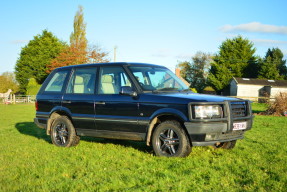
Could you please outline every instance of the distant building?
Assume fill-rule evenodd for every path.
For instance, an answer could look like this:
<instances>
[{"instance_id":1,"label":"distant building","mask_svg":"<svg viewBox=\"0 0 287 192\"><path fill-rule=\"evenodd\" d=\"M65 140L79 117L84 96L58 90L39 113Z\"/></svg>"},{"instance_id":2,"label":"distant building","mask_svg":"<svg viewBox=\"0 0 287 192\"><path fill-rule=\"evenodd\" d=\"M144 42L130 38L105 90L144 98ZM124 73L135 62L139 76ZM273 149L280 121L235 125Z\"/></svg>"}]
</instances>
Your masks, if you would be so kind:
<instances>
[{"instance_id":1,"label":"distant building","mask_svg":"<svg viewBox=\"0 0 287 192\"><path fill-rule=\"evenodd\" d=\"M267 97L274 98L278 93L283 92L287 92L287 81L285 80L269 80L250 78L241 78L233 77L233 78L230 83L230 96L246 97L250 97L251 101L253 96L254 97Z\"/></svg>"}]
</instances>

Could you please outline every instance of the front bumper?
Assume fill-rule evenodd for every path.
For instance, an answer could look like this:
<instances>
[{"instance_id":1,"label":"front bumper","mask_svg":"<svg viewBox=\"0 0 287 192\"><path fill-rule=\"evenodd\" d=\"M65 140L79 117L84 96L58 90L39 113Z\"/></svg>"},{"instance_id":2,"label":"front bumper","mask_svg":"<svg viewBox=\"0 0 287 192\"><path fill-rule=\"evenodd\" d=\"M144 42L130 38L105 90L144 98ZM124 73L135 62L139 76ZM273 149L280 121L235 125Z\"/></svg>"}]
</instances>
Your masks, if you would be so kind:
<instances>
[{"instance_id":1,"label":"front bumper","mask_svg":"<svg viewBox=\"0 0 287 192\"><path fill-rule=\"evenodd\" d=\"M217 122L219 123L213 122L215 123L196 123L186 122L184 124L188 132L191 141L193 146L201 146L214 145L215 143L224 142L240 139L244 138L244 133L251 128L251 127L244 130L228 131L227 130L227 123ZM249 123L246 124L250 125Z\"/></svg>"},{"instance_id":2,"label":"front bumper","mask_svg":"<svg viewBox=\"0 0 287 192\"><path fill-rule=\"evenodd\" d=\"M190 122L185 122L184 124L186 128L193 146L201 146L214 145L215 143L232 141L243 138L246 131L251 129L253 122L254 117L251 112L251 106L249 101L245 101L248 107L247 111L247 115L244 117L232 117L232 111L230 101L226 101L221 104L225 107L224 108L226 116L222 118L214 119L190 119ZM246 122L246 129L242 130L233 130L233 123L237 123L240 122Z\"/></svg>"}]
</instances>

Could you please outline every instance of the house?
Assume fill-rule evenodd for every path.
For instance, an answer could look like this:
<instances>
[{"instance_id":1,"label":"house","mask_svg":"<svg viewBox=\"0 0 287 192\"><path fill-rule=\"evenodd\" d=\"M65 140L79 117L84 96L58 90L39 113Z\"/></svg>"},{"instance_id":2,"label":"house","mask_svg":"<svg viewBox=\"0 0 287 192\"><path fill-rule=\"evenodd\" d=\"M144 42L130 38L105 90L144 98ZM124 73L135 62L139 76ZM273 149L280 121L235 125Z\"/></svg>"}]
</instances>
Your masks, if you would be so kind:
<instances>
[{"instance_id":1,"label":"house","mask_svg":"<svg viewBox=\"0 0 287 192\"><path fill-rule=\"evenodd\" d=\"M263 79L247 78L241 78L233 77L233 78L230 83L230 96L236 96L246 98L252 100L257 100L257 99L253 97L267 97L274 98L278 93L283 92L287 92L287 81L285 80L267 80Z\"/></svg>"}]
</instances>

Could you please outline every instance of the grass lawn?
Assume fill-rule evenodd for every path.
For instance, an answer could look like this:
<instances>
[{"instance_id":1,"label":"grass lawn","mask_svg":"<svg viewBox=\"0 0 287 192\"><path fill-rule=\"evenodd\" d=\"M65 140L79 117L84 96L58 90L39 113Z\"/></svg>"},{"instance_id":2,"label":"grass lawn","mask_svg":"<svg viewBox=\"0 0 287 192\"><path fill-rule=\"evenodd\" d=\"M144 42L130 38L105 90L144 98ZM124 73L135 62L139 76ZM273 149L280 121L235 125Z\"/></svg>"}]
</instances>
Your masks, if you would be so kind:
<instances>
[{"instance_id":1,"label":"grass lawn","mask_svg":"<svg viewBox=\"0 0 287 192\"><path fill-rule=\"evenodd\" d=\"M78 146L70 148L60 148L52 145L49 137L45 135L45 131L36 127L32 122L35 114L33 105L17 104L19 105L0 105L0 191L6 192L11 191L229 191L287 191L287 117L256 116L253 129L247 132L245 139L238 141L236 147L232 150L216 150L211 147L195 147L188 158L162 158L153 156L151 148L140 142L106 140L87 137L82 138ZM254 111L264 110L262 105L254 106Z\"/></svg>"},{"instance_id":2,"label":"grass lawn","mask_svg":"<svg viewBox=\"0 0 287 192\"><path fill-rule=\"evenodd\" d=\"M252 103L253 114L254 113L258 113L266 111L268 107L268 104L264 103Z\"/></svg>"}]
</instances>

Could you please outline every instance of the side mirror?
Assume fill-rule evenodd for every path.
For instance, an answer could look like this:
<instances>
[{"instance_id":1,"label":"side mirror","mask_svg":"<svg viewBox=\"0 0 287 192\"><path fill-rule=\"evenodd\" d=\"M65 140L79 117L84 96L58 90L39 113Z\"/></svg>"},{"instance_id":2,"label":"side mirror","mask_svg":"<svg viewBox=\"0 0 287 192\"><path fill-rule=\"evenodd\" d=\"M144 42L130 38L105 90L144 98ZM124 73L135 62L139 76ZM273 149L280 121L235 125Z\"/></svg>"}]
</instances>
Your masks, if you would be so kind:
<instances>
[{"instance_id":1,"label":"side mirror","mask_svg":"<svg viewBox=\"0 0 287 192\"><path fill-rule=\"evenodd\" d=\"M120 92L121 95L126 95L134 97L138 96L136 95L138 94L134 91L133 90L130 86L122 86Z\"/></svg>"}]
</instances>

